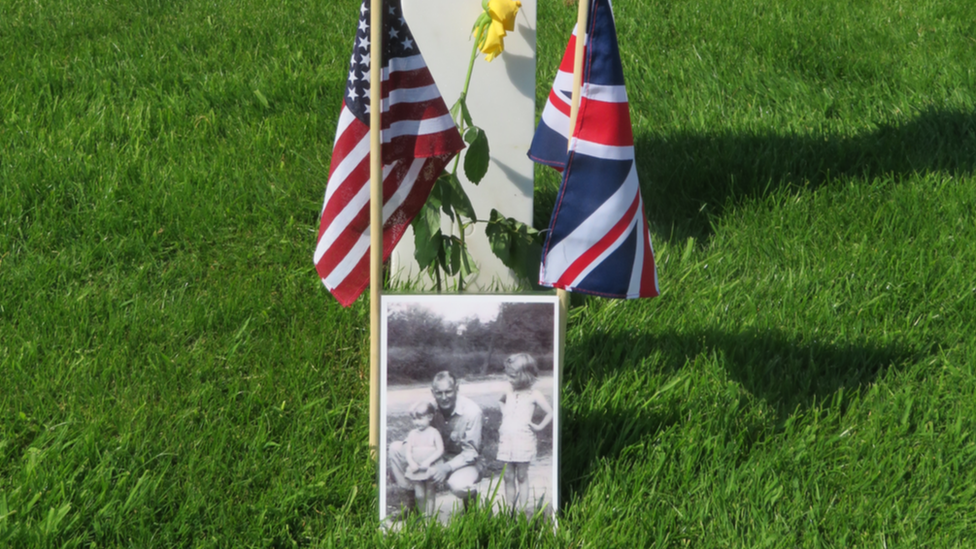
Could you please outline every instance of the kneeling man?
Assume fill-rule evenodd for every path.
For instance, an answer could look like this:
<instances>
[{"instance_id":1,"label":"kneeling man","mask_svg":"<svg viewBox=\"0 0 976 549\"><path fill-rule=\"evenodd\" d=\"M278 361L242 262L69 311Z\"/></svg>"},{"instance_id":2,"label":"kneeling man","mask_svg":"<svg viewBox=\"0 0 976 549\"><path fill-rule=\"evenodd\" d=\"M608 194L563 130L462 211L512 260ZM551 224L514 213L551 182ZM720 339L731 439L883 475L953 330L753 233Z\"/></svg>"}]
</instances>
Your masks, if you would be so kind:
<instances>
[{"instance_id":1,"label":"kneeling man","mask_svg":"<svg viewBox=\"0 0 976 549\"><path fill-rule=\"evenodd\" d=\"M445 482L452 493L462 501L465 508L477 497L477 486L481 478L482 466L480 456L483 415L481 408L472 400L458 394L459 383L456 377L448 371L441 371L434 376L431 389L438 408L431 425L439 431L444 443L443 461L432 468L431 479L438 484ZM403 493L404 506L412 510L416 505L412 482L405 477L407 461L403 451L403 443L398 441L390 444L388 464L397 485Z\"/></svg>"}]
</instances>

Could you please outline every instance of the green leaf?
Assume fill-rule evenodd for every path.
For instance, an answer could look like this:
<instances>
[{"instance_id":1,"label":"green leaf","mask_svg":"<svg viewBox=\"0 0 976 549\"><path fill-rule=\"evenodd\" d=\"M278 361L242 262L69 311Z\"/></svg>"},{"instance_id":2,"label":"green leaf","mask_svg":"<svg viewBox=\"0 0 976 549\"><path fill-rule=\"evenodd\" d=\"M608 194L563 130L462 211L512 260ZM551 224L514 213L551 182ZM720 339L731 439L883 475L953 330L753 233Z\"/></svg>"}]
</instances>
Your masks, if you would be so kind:
<instances>
[{"instance_id":1,"label":"green leaf","mask_svg":"<svg viewBox=\"0 0 976 549\"><path fill-rule=\"evenodd\" d=\"M462 279L465 278L474 273L478 270L477 266L468 250L466 245L461 249L462 253L461 257L460 274Z\"/></svg>"},{"instance_id":2,"label":"green leaf","mask_svg":"<svg viewBox=\"0 0 976 549\"><path fill-rule=\"evenodd\" d=\"M444 171L435 183L431 193L431 197L436 196L440 206L445 214L448 215L452 222L455 220L454 210L452 206L453 202L452 182L452 178L456 180L456 175L450 172Z\"/></svg>"},{"instance_id":3,"label":"green leaf","mask_svg":"<svg viewBox=\"0 0 976 549\"><path fill-rule=\"evenodd\" d=\"M461 216L473 221L477 219L475 211L472 204L459 179L453 173L449 177L444 179L444 190L442 190L442 197L449 198L443 202L448 205ZM454 215L450 213L452 220L454 220Z\"/></svg>"},{"instance_id":4,"label":"green leaf","mask_svg":"<svg viewBox=\"0 0 976 549\"><path fill-rule=\"evenodd\" d=\"M256 88L253 92L256 97L263 107L266 109L270 107L269 102L262 92Z\"/></svg>"},{"instance_id":5,"label":"green leaf","mask_svg":"<svg viewBox=\"0 0 976 549\"><path fill-rule=\"evenodd\" d=\"M440 218L440 205L438 200L429 200L412 222L415 240L415 251L414 255L421 269L426 269L436 260L441 243Z\"/></svg>"},{"instance_id":6,"label":"green leaf","mask_svg":"<svg viewBox=\"0 0 976 549\"><path fill-rule=\"evenodd\" d=\"M463 101L460 97L452 106L449 111L451 115L453 121L456 121Z\"/></svg>"},{"instance_id":7,"label":"green leaf","mask_svg":"<svg viewBox=\"0 0 976 549\"><path fill-rule=\"evenodd\" d=\"M462 248L461 243L456 237L452 237L450 256L450 267L451 265L450 273L452 276L460 272L461 268L461 252Z\"/></svg>"},{"instance_id":8,"label":"green leaf","mask_svg":"<svg viewBox=\"0 0 976 549\"><path fill-rule=\"evenodd\" d=\"M465 132L464 138L469 144L464 160L464 171L466 176L471 183L478 184L483 179L488 169L490 158L490 154L488 141L485 132L477 127L472 127Z\"/></svg>"},{"instance_id":9,"label":"green leaf","mask_svg":"<svg viewBox=\"0 0 976 549\"><path fill-rule=\"evenodd\" d=\"M490 247L494 255L500 259L508 267L511 256L510 252L511 244L511 236L506 227L500 214L494 209L492 209L489 221L485 229L486 235L489 240Z\"/></svg>"},{"instance_id":10,"label":"green leaf","mask_svg":"<svg viewBox=\"0 0 976 549\"><path fill-rule=\"evenodd\" d=\"M513 218L505 218L498 211L492 209L486 231L492 251L502 262L506 266L513 270L519 278L535 287L541 259L541 234L533 228Z\"/></svg>"},{"instance_id":11,"label":"green leaf","mask_svg":"<svg viewBox=\"0 0 976 549\"><path fill-rule=\"evenodd\" d=\"M451 236L447 235L441 235L438 250L437 262L441 269L451 277L455 274L451 269L450 259L452 254L453 242Z\"/></svg>"},{"instance_id":12,"label":"green leaf","mask_svg":"<svg viewBox=\"0 0 976 549\"><path fill-rule=\"evenodd\" d=\"M469 112L467 107L465 98L463 97L459 99L461 112L465 125L472 127L473 123Z\"/></svg>"},{"instance_id":13,"label":"green leaf","mask_svg":"<svg viewBox=\"0 0 976 549\"><path fill-rule=\"evenodd\" d=\"M485 26L486 24L490 24L491 19L487 11L487 0L483 0L484 10L479 16L476 20L472 27L472 34L481 27Z\"/></svg>"}]
</instances>

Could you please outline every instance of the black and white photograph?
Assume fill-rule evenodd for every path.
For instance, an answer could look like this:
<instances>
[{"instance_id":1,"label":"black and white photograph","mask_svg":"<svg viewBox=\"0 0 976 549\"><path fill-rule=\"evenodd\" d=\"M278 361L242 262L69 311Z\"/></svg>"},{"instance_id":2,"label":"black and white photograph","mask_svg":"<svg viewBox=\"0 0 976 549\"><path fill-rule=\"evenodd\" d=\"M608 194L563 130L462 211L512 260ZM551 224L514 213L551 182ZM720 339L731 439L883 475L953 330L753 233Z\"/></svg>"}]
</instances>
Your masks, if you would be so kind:
<instances>
[{"instance_id":1,"label":"black and white photograph","mask_svg":"<svg viewBox=\"0 0 976 549\"><path fill-rule=\"evenodd\" d=\"M415 514L446 523L454 513L462 513L474 505L490 507L495 513L522 513L532 519L538 512L554 518L557 497L558 475L558 301L552 296L470 295L385 295L382 299L380 458L380 520L390 526Z\"/></svg>"}]
</instances>

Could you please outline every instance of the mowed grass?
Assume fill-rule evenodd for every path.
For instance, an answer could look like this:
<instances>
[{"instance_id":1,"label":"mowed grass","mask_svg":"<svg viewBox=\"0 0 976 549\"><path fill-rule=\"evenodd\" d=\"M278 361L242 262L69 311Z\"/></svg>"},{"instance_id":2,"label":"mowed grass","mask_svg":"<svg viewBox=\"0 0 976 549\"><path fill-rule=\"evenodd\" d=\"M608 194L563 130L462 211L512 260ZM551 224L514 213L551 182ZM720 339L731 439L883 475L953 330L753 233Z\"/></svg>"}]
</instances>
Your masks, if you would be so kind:
<instances>
[{"instance_id":1,"label":"mowed grass","mask_svg":"<svg viewBox=\"0 0 976 549\"><path fill-rule=\"evenodd\" d=\"M359 2L0 1L0 546L35 547L961 547L976 546L976 199L976 4L938 1L808 2L617 0L614 6L634 125L639 171L654 235L663 295L655 300L624 302L575 297L569 325L562 417L562 506L558 530L474 511L446 527L412 524L394 536L378 533L375 471L367 447L368 300L342 310L320 285L311 258ZM540 2L537 104L542 106L576 13L564 2ZM537 226L545 226L558 180L550 170L537 171Z\"/></svg>"}]
</instances>

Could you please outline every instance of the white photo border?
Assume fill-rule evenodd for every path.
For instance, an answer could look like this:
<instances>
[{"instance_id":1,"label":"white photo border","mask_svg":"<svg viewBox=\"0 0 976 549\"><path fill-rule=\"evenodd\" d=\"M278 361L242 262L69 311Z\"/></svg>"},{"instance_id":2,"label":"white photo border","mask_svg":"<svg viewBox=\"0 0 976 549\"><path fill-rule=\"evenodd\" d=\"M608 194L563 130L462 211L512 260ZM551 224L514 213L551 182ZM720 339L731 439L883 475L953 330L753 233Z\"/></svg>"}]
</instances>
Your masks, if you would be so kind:
<instances>
[{"instance_id":1,"label":"white photo border","mask_svg":"<svg viewBox=\"0 0 976 549\"><path fill-rule=\"evenodd\" d=\"M553 446L552 451L552 479L551 516L555 525L560 502L559 493L559 471L561 400L561 368L562 360L560 344L560 322L561 312L557 295L508 294L383 294L381 298L381 337L380 351L381 355L379 396L380 402L380 421L378 441L379 447L378 458L379 516L381 525L387 518L388 464L388 427L387 423L388 411L388 321L391 305L416 303L422 305L445 303L456 304L463 301L469 307L478 304L494 304L515 303L539 303L548 304L553 307L553 337L551 342L553 362L552 429Z\"/></svg>"}]
</instances>

